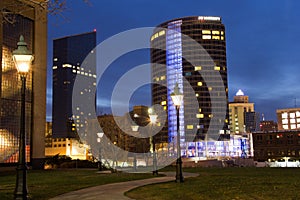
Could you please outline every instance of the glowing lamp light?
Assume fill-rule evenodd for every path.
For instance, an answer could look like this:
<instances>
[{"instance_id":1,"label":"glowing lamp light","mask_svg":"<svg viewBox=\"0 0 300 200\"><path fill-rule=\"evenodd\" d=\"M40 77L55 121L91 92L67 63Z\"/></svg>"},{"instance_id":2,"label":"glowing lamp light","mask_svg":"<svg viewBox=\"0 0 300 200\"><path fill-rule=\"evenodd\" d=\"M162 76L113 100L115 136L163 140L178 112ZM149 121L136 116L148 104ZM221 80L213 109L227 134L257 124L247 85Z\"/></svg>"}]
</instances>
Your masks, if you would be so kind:
<instances>
[{"instance_id":1,"label":"glowing lamp light","mask_svg":"<svg viewBox=\"0 0 300 200\"><path fill-rule=\"evenodd\" d=\"M138 125L131 125L132 131L137 132L138 131L139 127Z\"/></svg>"},{"instance_id":2,"label":"glowing lamp light","mask_svg":"<svg viewBox=\"0 0 300 200\"><path fill-rule=\"evenodd\" d=\"M150 122L152 123L156 123L158 115L154 114L149 114Z\"/></svg>"},{"instance_id":3,"label":"glowing lamp light","mask_svg":"<svg viewBox=\"0 0 300 200\"><path fill-rule=\"evenodd\" d=\"M98 132L100 133L97 133L98 138L102 138L104 134L103 132Z\"/></svg>"},{"instance_id":4,"label":"glowing lamp light","mask_svg":"<svg viewBox=\"0 0 300 200\"><path fill-rule=\"evenodd\" d=\"M33 53L27 49L27 44L24 40L24 37L21 35L18 43L17 44L18 48L17 49L13 51L13 59L17 69L20 74L26 75L28 72L30 68L31 63L34 58L35 57L31 54Z\"/></svg>"},{"instance_id":5,"label":"glowing lamp light","mask_svg":"<svg viewBox=\"0 0 300 200\"><path fill-rule=\"evenodd\" d=\"M175 106L180 106L183 100L183 95L179 90L178 83L176 83L174 90L174 91L171 95L172 100Z\"/></svg>"},{"instance_id":6,"label":"glowing lamp light","mask_svg":"<svg viewBox=\"0 0 300 200\"><path fill-rule=\"evenodd\" d=\"M149 116L150 120L150 122L153 123L151 124L156 123L158 115L156 114L154 108L149 108L148 111Z\"/></svg>"}]
</instances>

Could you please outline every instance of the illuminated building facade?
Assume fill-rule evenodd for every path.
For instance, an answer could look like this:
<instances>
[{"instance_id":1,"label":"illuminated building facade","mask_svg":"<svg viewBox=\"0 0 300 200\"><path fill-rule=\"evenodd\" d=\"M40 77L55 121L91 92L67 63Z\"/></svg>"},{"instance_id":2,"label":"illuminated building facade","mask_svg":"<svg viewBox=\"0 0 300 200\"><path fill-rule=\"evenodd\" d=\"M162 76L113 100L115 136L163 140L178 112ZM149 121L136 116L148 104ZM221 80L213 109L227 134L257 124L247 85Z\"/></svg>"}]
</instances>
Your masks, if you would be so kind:
<instances>
[{"instance_id":1,"label":"illuminated building facade","mask_svg":"<svg viewBox=\"0 0 300 200\"><path fill-rule=\"evenodd\" d=\"M239 90L234 97L234 101L229 103L229 113L230 129L231 133L238 134L247 132L246 126L248 123L248 130L252 129L257 130L259 125L259 118L258 114L254 112L254 103L249 103L249 97L245 95L244 94L241 90Z\"/></svg>"},{"instance_id":2,"label":"illuminated building facade","mask_svg":"<svg viewBox=\"0 0 300 200\"><path fill-rule=\"evenodd\" d=\"M34 61L30 71L27 77L26 86L26 128L26 153L27 160L33 168L43 168L44 158L44 131L45 127L46 105L46 76L47 28L47 17L46 8L44 8L38 3L43 1L37 1L33 2L10 0L0 0L0 9L3 13L4 10L11 14L5 16L1 14L0 19L0 45L1 51L0 90L1 95L0 98L0 163L16 163L18 160L18 148L19 144L18 140L20 132L21 88L21 82L20 77L13 62L12 55L12 51L16 49L20 34L24 36L25 41L28 45L28 49L32 51L34 55ZM12 20L11 24L5 20Z\"/></svg>"},{"instance_id":3,"label":"illuminated building facade","mask_svg":"<svg viewBox=\"0 0 300 200\"><path fill-rule=\"evenodd\" d=\"M92 91L95 91L96 83L96 54L93 49L96 47L96 31L61 38L53 40L53 104L52 111L53 133L53 138L74 138L78 137L77 132L86 123L84 118L80 116L80 107L76 108L79 114L74 117L72 110L72 95L74 83L77 76L85 76L88 80L87 88L84 88L81 92L82 96ZM83 65L83 62L87 55L94 57L89 63L85 62ZM82 113L83 115L88 113Z\"/></svg>"},{"instance_id":4,"label":"illuminated building facade","mask_svg":"<svg viewBox=\"0 0 300 200\"><path fill-rule=\"evenodd\" d=\"M221 17L214 17L192 16L171 20L158 25L151 38L151 54L152 72L151 77L153 81L152 90L152 105L159 104L168 112L168 119L159 136L154 137L160 137L161 142L169 141L169 143L174 141L177 131L176 111L170 96L176 83L177 82L184 95L184 102L180 108L180 136L182 142L193 142L203 140L209 129L216 134L223 130L228 128L228 114L227 101L228 97L227 80L226 48L225 33L225 28L221 21ZM220 120L221 128L216 128L215 124L210 124L213 117L212 110L212 102L210 96L210 92L223 91L226 98L226 113L223 120ZM190 98L191 94L196 99L199 109L187 106L192 104ZM217 72L217 77L221 77L222 85L219 87L215 85L218 79L213 77L215 72ZM210 77L209 82L205 82L204 78L201 74L206 74ZM184 80L186 80L192 88L192 91L188 89ZM197 124L189 124L189 119L196 120ZM204 50L197 54L200 45ZM186 36L194 40L191 44ZM187 58L193 60L193 64L188 61ZM182 155L187 153L183 148ZM188 149L188 145L186 145L186 150Z\"/></svg>"},{"instance_id":5,"label":"illuminated building facade","mask_svg":"<svg viewBox=\"0 0 300 200\"><path fill-rule=\"evenodd\" d=\"M300 129L300 108L289 108L285 109L279 109L276 111L278 124L278 130L291 130Z\"/></svg>"}]
</instances>

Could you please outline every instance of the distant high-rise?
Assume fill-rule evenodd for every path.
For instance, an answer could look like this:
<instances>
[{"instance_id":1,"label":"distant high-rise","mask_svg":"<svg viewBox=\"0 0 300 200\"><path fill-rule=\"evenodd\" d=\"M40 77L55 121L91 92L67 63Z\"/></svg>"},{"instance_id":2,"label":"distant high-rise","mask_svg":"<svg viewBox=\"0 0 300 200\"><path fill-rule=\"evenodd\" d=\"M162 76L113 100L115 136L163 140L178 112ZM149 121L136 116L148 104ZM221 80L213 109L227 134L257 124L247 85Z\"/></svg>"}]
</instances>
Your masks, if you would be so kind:
<instances>
[{"instance_id":1,"label":"distant high-rise","mask_svg":"<svg viewBox=\"0 0 300 200\"><path fill-rule=\"evenodd\" d=\"M244 117L245 119L245 129L247 133L250 133L255 132L260 130L260 116L258 112L252 111L254 112L246 112Z\"/></svg>"},{"instance_id":2,"label":"distant high-rise","mask_svg":"<svg viewBox=\"0 0 300 200\"><path fill-rule=\"evenodd\" d=\"M204 138L206 134L209 130L216 135L228 128L228 108L227 104L228 94L227 74L226 51L225 28L221 21L221 17L201 16L192 16L170 20L158 25L151 38L151 47L152 79L154 83L152 87L152 100L153 104L161 104L168 114L168 119L162 131L154 137L160 138L163 142L167 141L171 142L176 137L177 129L176 114L174 106L170 96L177 81L184 95L184 103L180 109L180 129L181 139L190 142L197 141ZM218 96L218 102L224 95L226 103L224 105L219 102L213 105L212 94ZM217 115L224 111L224 115L222 119L212 115L214 111ZM197 107L191 105L195 98ZM188 122L193 120L197 122L193 124ZM212 124L213 118L217 119Z\"/></svg>"},{"instance_id":3,"label":"distant high-rise","mask_svg":"<svg viewBox=\"0 0 300 200\"><path fill-rule=\"evenodd\" d=\"M55 39L53 43L53 107L52 111L53 133L53 138L72 138L77 137L77 132L80 127L84 127L85 120L78 115L74 116L72 110L72 96L73 88L76 76L86 76L90 81L86 88L85 87L81 94L92 91L92 89L88 87L96 87L96 64L95 60L88 65L95 65L93 66L84 66L83 61L89 53L94 54L94 59L97 58L93 49L96 47L96 31ZM77 110L83 109L78 107Z\"/></svg>"},{"instance_id":4,"label":"distant high-rise","mask_svg":"<svg viewBox=\"0 0 300 200\"><path fill-rule=\"evenodd\" d=\"M253 131L258 130L259 124L259 118L258 113L254 113L254 103L249 103L249 97L245 95L244 94L241 90L239 90L234 97L234 101L229 103L229 111L230 127L231 133L236 133L236 134L249 132Z\"/></svg>"}]
</instances>

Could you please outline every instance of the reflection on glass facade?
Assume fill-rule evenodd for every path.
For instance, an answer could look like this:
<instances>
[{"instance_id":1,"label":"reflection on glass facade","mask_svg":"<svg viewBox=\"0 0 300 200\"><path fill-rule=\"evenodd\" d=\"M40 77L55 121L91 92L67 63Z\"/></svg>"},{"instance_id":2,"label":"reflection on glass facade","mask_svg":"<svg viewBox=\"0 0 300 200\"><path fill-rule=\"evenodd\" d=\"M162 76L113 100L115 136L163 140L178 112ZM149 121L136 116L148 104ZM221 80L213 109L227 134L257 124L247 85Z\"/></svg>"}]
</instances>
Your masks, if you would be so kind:
<instances>
[{"instance_id":1,"label":"reflection on glass facade","mask_svg":"<svg viewBox=\"0 0 300 200\"><path fill-rule=\"evenodd\" d=\"M28 49L32 49L33 41L33 21L27 18L20 16L16 16L16 22L13 24L7 23L3 23L3 38L0 77L1 87L0 110L0 163L10 163L18 161L18 144L20 124L21 92L21 81L18 73L12 59L12 51L17 48L17 43L19 40L20 35L23 35L28 46ZM27 74L26 89L26 144L27 160L29 161L30 154L29 151L32 115L32 73Z\"/></svg>"},{"instance_id":2,"label":"reflection on glass facade","mask_svg":"<svg viewBox=\"0 0 300 200\"><path fill-rule=\"evenodd\" d=\"M152 103L161 105L168 113L168 120L160 134L165 136L160 139L171 142L175 138L176 128L176 113L170 95L177 81L184 94L184 106L180 111L180 127L181 141L190 142L203 141L208 133L214 135L212 138L226 139L226 137L221 137L219 133L226 133L228 128L228 92L226 51L225 28L221 21L220 17L195 16L171 20L158 25L150 39L151 45L151 76L153 82L152 89ZM191 106L195 97L198 105L197 108ZM181 148L188 149L187 144ZM190 123L196 121L196 123Z\"/></svg>"}]
</instances>

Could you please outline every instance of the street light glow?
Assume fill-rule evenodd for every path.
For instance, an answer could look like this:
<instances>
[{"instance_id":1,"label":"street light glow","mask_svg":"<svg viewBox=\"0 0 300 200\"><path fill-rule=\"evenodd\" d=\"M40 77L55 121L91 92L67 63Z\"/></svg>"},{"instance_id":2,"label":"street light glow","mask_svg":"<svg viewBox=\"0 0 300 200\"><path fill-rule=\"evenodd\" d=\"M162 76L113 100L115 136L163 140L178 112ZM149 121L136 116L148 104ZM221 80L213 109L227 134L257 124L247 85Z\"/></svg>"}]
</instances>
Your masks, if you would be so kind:
<instances>
[{"instance_id":1,"label":"street light glow","mask_svg":"<svg viewBox=\"0 0 300 200\"><path fill-rule=\"evenodd\" d=\"M31 52L27 48L27 44L24 40L24 38L21 34L19 42L17 44L18 48L17 49L13 51L13 59L18 72L21 74L27 74L30 68L31 62L32 62L34 58Z\"/></svg>"},{"instance_id":2,"label":"street light glow","mask_svg":"<svg viewBox=\"0 0 300 200\"><path fill-rule=\"evenodd\" d=\"M172 100L175 106L180 106L183 100L183 94L179 91L179 87L177 82L174 89L174 91L171 95Z\"/></svg>"}]
</instances>

